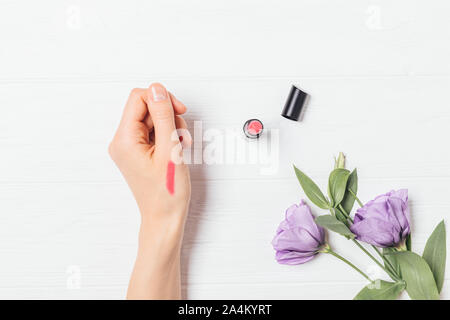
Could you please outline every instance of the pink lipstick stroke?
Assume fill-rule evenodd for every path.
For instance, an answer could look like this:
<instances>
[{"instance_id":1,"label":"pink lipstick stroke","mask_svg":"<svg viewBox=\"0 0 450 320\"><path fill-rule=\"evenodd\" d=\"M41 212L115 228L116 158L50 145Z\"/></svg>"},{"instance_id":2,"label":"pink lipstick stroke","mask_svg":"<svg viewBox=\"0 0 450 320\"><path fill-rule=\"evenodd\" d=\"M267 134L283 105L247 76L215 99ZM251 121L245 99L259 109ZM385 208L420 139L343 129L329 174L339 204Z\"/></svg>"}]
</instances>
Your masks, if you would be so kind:
<instances>
[{"instance_id":1,"label":"pink lipstick stroke","mask_svg":"<svg viewBox=\"0 0 450 320\"><path fill-rule=\"evenodd\" d=\"M174 194L174 184L175 168L175 164L171 161L168 162L166 177L166 187L169 193L172 195Z\"/></svg>"}]
</instances>

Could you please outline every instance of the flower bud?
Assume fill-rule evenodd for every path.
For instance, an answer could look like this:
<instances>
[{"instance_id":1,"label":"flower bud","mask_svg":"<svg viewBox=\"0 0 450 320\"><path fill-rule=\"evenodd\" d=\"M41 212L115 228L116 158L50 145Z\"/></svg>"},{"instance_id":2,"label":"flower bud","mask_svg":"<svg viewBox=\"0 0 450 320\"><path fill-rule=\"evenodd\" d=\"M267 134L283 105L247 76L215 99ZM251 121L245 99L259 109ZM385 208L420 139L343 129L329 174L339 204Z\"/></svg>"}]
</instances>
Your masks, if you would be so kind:
<instances>
[{"instance_id":1,"label":"flower bud","mask_svg":"<svg viewBox=\"0 0 450 320\"><path fill-rule=\"evenodd\" d=\"M345 169L345 155L341 152L340 152L337 159L335 159L335 169L340 168Z\"/></svg>"}]
</instances>

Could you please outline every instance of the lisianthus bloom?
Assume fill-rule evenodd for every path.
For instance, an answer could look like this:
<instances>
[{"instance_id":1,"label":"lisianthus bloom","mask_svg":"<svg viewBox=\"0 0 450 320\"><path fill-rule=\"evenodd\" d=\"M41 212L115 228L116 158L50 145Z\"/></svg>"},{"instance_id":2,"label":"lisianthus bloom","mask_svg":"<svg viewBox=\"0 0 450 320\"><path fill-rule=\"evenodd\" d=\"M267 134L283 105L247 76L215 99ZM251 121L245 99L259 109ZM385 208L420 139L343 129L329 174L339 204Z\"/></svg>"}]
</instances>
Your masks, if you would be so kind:
<instances>
[{"instance_id":1,"label":"lisianthus bloom","mask_svg":"<svg viewBox=\"0 0 450 320\"><path fill-rule=\"evenodd\" d=\"M381 195L370 201L361 208L356 211L353 224L350 228L358 240L380 247L397 247L404 244L405 239L410 233L410 217L408 205L408 192L406 188L401 190L388 192L387 194Z\"/></svg>"},{"instance_id":2,"label":"lisianthus bloom","mask_svg":"<svg viewBox=\"0 0 450 320\"><path fill-rule=\"evenodd\" d=\"M276 260L281 264L295 265L304 263L314 258L314 257L325 244L325 234L324 229L315 223L314 218L307 204L302 200L299 205L293 205L287 209L285 219L280 223L275 237L272 242L273 247L276 251Z\"/></svg>"}]
</instances>

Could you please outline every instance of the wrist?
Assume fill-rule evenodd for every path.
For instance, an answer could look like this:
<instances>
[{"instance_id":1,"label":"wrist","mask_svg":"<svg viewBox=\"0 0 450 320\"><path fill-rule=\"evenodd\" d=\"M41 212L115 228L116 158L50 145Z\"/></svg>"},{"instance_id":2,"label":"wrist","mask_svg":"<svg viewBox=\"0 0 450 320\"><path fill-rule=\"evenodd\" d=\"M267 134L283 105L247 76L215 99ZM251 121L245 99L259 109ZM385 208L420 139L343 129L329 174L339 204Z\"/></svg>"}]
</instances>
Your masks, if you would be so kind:
<instances>
[{"instance_id":1,"label":"wrist","mask_svg":"<svg viewBox=\"0 0 450 320\"><path fill-rule=\"evenodd\" d=\"M179 253L181 249L182 240L184 232L185 218L180 216L173 219L169 219L151 216L152 217L144 217L143 215L139 235L139 251L149 251L158 252L158 254L171 255Z\"/></svg>"}]
</instances>

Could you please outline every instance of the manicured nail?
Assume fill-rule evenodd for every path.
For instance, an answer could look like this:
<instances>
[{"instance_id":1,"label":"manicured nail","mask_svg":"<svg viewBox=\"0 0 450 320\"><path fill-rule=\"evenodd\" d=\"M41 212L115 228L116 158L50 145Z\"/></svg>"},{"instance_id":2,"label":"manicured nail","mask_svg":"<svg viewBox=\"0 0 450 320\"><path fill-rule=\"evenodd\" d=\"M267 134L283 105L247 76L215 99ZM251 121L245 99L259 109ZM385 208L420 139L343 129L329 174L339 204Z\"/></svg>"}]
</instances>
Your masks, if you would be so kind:
<instances>
[{"instance_id":1,"label":"manicured nail","mask_svg":"<svg viewBox=\"0 0 450 320\"><path fill-rule=\"evenodd\" d=\"M151 87L151 93L152 97L151 97L154 102L157 102L166 100L168 95L166 90L162 85L158 84L153 84Z\"/></svg>"}]
</instances>

